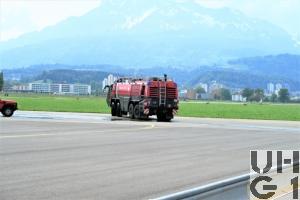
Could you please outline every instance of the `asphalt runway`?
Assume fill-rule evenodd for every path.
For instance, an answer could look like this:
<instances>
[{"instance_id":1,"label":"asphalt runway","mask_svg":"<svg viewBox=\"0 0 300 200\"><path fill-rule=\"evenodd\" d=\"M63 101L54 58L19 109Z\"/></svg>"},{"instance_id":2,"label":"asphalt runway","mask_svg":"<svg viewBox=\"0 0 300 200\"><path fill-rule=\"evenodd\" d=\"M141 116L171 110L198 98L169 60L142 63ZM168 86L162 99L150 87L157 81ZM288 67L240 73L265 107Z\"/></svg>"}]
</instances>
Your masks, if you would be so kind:
<instances>
[{"instance_id":1,"label":"asphalt runway","mask_svg":"<svg viewBox=\"0 0 300 200\"><path fill-rule=\"evenodd\" d=\"M191 188L215 181L249 172L249 151L259 149L299 149L300 139L300 122L264 121L213 119L177 118L171 123L159 123L154 120L142 121L133 121L121 118L112 118L108 115L92 114L29 112L18 111L13 118L0 118L0 200L26 200L57 199L62 200L107 199L111 200L148 199Z\"/></svg>"}]
</instances>

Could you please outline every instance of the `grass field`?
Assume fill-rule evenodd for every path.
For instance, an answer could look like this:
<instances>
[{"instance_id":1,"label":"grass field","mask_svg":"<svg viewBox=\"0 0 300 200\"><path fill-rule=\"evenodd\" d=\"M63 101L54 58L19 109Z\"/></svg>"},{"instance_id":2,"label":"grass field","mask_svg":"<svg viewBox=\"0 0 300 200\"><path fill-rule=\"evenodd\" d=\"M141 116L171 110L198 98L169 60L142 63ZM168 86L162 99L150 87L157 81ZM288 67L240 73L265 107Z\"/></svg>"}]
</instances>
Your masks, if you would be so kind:
<instances>
[{"instance_id":1,"label":"grass field","mask_svg":"<svg viewBox=\"0 0 300 200\"><path fill-rule=\"evenodd\" d=\"M249 104L245 105L240 103L212 102L208 103L202 102L181 102L180 105L179 116L196 117L219 118L246 119L280 120L300 121L300 105L294 104ZM11 95L8 97L1 96L2 99L12 99L17 101L20 110L35 111L44 111L67 112L76 112L99 113L111 113L106 103L104 98L96 97L75 97L53 96L29 95Z\"/></svg>"},{"instance_id":2,"label":"grass field","mask_svg":"<svg viewBox=\"0 0 300 200\"><path fill-rule=\"evenodd\" d=\"M104 98L90 97L79 97L57 96L53 96L23 95L25 96L13 95L15 96L10 95L9 97L0 97L3 99L9 99L18 101L18 106L19 110L34 111L42 111L65 112L80 112L85 113L83 112L90 113L110 113L109 107L108 107Z\"/></svg>"}]
</instances>

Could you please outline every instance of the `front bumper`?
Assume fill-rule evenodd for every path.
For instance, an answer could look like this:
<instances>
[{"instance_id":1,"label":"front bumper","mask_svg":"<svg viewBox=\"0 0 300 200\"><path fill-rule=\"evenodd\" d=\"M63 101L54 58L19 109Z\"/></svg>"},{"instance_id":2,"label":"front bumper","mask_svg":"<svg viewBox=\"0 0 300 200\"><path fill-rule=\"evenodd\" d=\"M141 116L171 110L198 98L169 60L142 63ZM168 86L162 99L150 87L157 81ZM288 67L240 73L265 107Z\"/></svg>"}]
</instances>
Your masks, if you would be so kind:
<instances>
[{"instance_id":1,"label":"front bumper","mask_svg":"<svg viewBox=\"0 0 300 200\"><path fill-rule=\"evenodd\" d=\"M165 103L165 105L159 105L159 99L150 99L143 101L142 112L145 115L151 116L149 115L155 115L159 113L166 113L174 115L176 115L178 110L178 105L177 101L174 101L174 99L167 99ZM145 103L146 102L148 103Z\"/></svg>"}]
</instances>

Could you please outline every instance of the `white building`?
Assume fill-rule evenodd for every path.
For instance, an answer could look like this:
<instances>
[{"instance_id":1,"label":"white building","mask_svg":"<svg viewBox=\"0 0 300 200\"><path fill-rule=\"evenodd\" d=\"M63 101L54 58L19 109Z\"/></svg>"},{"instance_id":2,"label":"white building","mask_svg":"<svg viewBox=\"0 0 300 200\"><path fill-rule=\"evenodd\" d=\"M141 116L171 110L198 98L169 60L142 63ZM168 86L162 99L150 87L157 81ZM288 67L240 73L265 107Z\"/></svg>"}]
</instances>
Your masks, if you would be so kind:
<instances>
[{"instance_id":1,"label":"white building","mask_svg":"<svg viewBox=\"0 0 300 200\"><path fill-rule=\"evenodd\" d=\"M115 76L114 76L111 74L109 74L107 78L105 78L102 82L102 89L104 89L107 85L111 86L110 85L114 84L114 82L119 78Z\"/></svg>"},{"instance_id":2,"label":"white building","mask_svg":"<svg viewBox=\"0 0 300 200\"><path fill-rule=\"evenodd\" d=\"M108 84L108 80L109 79L105 78L104 79L102 82L102 91Z\"/></svg>"},{"instance_id":3,"label":"white building","mask_svg":"<svg viewBox=\"0 0 300 200\"><path fill-rule=\"evenodd\" d=\"M179 97L182 98L187 98L187 96L188 90L186 89L182 89L184 90L180 90L179 93Z\"/></svg>"},{"instance_id":4,"label":"white building","mask_svg":"<svg viewBox=\"0 0 300 200\"><path fill-rule=\"evenodd\" d=\"M60 93L72 93L72 85L68 84L61 84L61 88Z\"/></svg>"},{"instance_id":5,"label":"white building","mask_svg":"<svg viewBox=\"0 0 300 200\"><path fill-rule=\"evenodd\" d=\"M224 85L222 84L217 83L216 81L212 81L211 85L209 87L209 93L211 93L215 90L219 89L224 88Z\"/></svg>"},{"instance_id":6,"label":"white building","mask_svg":"<svg viewBox=\"0 0 300 200\"><path fill-rule=\"evenodd\" d=\"M36 92L45 93L65 94L69 94L86 95L90 95L91 93L91 87L90 85L76 84L59 84L41 83L30 83L29 86L29 90Z\"/></svg>"},{"instance_id":7,"label":"white building","mask_svg":"<svg viewBox=\"0 0 300 200\"><path fill-rule=\"evenodd\" d=\"M29 90L36 92L45 93L49 93L50 91L50 84L46 83L29 83Z\"/></svg>"},{"instance_id":8,"label":"white building","mask_svg":"<svg viewBox=\"0 0 300 200\"><path fill-rule=\"evenodd\" d=\"M272 94L275 92L275 85L272 83L268 83L267 86L267 93Z\"/></svg>"},{"instance_id":9,"label":"white building","mask_svg":"<svg viewBox=\"0 0 300 200\"><path fill-rule=\"evenodd\" d=\"M117 77L116 77L111 74L109 74L107 78L107 85L112 85L117 79Z\"/></svg>"},{"instance_id":10,"label":"white building","mask_svg":"<svg viewBox=\"0 0 300 200\"><path fill-rule=\"evenodd\" d=\"M50 91L54 93L61 93L61 84L50 84Z\"/></svg>"},{"instance_id":11,"label":"white building","mask_svg":"<svg viewBox=\"0 0 300 200\"><path fill-rule=\"evenodd\" d=\"M73 93L77 94L81 94L90 95L91 93L91 87L92 86L88 85L74 84L73 87Z\"/></svg>"},{"instance_id":12,"label":"white building","mask_svg":"<svg viewBox=\"0 0 300 200\"><path fill-rule=\"evenodd\" d=\"M29 89L29 85L14 85L14 87L13 85L11 89L15 91L28 91Z\"/></svg>"},{"instance_id":13,"label":"white building","mask_svg":"<svg viewBox=\"0 0 300 200\"><path fill-rule=\"evenodd\" d=\"M246 102L246 98L245 98L240 94L233 94L232 97L232 101L239 102Z\"/></svg>"}]
</instances>

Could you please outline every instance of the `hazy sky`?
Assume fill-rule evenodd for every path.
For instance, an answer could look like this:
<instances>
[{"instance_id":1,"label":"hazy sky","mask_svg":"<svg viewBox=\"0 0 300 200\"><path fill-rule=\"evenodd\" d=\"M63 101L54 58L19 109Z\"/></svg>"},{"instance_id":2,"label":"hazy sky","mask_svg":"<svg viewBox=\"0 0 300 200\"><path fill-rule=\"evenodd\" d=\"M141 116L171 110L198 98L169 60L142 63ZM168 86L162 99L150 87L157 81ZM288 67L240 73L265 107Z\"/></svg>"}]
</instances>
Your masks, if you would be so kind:
<instances>
[{"instance_id":1,"label":"hazy sky","mask_svg":"<svg viewBox=\"0 0 300 200\"><path fill-rule=\"evenodd\" d=\"M0 41L2 41L22 35L24 33L42 29L48 26L53 25L71 16L80 16L86 13L101 4L101 0L0 0L0 29L1 33L0 37Z\"/></svg>"},{"instance_id":2,"label":"hazy sky","mask_svg":"<svg viewBox=\"0 0 300 200\"><path fill-rule=\"evenodd\" d=\"M71 16L78 16L82 15L101 4L101 0L0 0L0 41L3 41L20 36L24 33L42 29L50 25L53 25ZM194 0L204 6L214 8L223 7L227 7L239 10L249 16L266 20L280 26L291 34L300 39L300 0Z\"/></svg>"}]
</instances>

